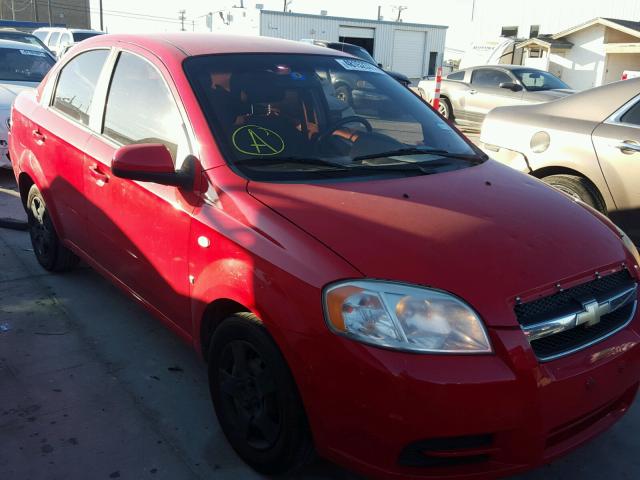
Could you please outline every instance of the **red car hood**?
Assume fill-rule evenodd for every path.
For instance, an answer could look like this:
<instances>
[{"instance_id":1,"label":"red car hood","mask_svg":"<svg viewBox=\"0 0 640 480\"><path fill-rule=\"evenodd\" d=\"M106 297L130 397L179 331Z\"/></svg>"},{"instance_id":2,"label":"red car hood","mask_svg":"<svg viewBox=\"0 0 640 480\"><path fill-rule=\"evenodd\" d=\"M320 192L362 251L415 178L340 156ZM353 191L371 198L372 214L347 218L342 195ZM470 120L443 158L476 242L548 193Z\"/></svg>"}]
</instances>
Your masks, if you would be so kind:
<instances>
[{"instance_id":1,"label":"red car hood","mask_svg":"<svg viewBox=\"0 0 640 480\"><path fill-rule=\"evenodd\" d=\"M474 306L490 325L514 326L513 304L518 295L525 301L534 295L547 294L559 281L565 286L594 277L596 271L604 272L625 262L625 249L611 229L587 210L539 181L492 161L466 169L432 175L384 180L323 184L287 184L250 182L248 188L252 195L315 237L349 262L367 277L433 286L456 294Z\"/></svg>"}]
</instances>

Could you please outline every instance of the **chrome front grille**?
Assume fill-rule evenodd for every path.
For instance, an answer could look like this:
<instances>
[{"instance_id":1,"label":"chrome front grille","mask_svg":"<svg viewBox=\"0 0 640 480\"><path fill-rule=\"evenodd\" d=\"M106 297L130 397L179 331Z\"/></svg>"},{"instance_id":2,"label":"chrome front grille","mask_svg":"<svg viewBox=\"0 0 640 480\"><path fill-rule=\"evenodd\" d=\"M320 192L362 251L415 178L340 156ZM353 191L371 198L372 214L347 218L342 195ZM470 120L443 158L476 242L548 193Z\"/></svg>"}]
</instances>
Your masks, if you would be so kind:
<instances>
[{"instance_id":1,"label":"chrome front grille","mask_svg":"<svg viewBox=\"0 0 640 480\"><path fill-rule=\"evenodd\" d=\"M626 326L634 316L637 304L637 284L626 270L618 272L577 286L538 300L517 305L514 310L521 326L539 360L548 361L570 354L594 344L614 334Z\"/></svg>"}]
</instances>

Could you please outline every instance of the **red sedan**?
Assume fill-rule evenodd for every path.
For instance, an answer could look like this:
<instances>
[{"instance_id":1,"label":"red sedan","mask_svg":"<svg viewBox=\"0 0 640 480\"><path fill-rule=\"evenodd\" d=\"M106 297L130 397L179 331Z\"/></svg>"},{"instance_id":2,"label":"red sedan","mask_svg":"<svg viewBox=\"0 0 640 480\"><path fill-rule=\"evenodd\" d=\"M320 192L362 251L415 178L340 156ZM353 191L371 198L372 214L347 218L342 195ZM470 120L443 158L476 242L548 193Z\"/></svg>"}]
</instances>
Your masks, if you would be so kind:
<instances>
[{"instance_id":1,"label":"red sedan","mask_svg":"<svg viewBox=\"0 0 640 480\"><path fill-rule=\"evenodd\" d=\"M366 475L382 478L491 478L532 468L569 451L615 423L633 402L640 377L640 321L636 313L639 253L623 232L597 213L540 182L490 160L426 104L375 66L330 49L272 39L190 34L99 36L76 45L51 71L35 93L22 93L13 105L9 154L28 216L35 255L44 269L63 272L82 259L127 292L200 352L208 364L211 394L221 427L237 453L256 470L267 473L285 472L308 461L313 452ZM334 79L348 71L366 94L356 104L337 94Z\"/></svg>"}]
</instances>

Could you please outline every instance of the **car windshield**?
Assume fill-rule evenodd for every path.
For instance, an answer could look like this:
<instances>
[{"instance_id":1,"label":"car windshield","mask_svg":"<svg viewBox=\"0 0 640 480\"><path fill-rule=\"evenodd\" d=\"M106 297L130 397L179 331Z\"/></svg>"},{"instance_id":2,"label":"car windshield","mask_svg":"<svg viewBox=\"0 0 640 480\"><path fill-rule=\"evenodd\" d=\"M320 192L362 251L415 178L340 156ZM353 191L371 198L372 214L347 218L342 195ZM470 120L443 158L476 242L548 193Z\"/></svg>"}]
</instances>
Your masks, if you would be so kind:
<instances>
[{"instance_id":1,"label":"car windshield","mask_svg":"<svg viewBox=\"0 0 640 480\"><path fill-rule=\"evenodd\" d=\"M14 48L0 48L0 81L13 81L40 82L49 70L54 65L54 61L49 54L42 51Z\"/></svg>"},{"instance_id":2,"label":"car windshield","mask_svg":"<svg viewBox=\"0 0 640 480\"><path fill-rule=\"evenodd\" d=\"M73 32L72 35L73 35L73 39L76 43L95 36L101 34L97 32Z\"/></svg>"},{"instance_id":3,"label":"car windshield","mask_svg":"<svg viewBox=\"0 0 640 480\"><path fill-rule=\"evenodd\" d=\"M518 69L512 71L528 91L541 91L555 89L569 89L571 88L557 77L547 72L533 69Z\"/></svg>"},{"instance_id":4,"label":"car windshield","mask_svg":"<svg viewBox=\"0 0 640 480\"><path fill-rule=\"evenodd\" d=\"M421 175L469 167L484 160L485 156L458 133L442 118L408 90L370 63L354 59L321 55L259 54L230 54L192 57L185 61L184 68L222 151L230 165L249 178L266 180L313 179L342 176L403 175Z\"/></svg>"}]
</instances>

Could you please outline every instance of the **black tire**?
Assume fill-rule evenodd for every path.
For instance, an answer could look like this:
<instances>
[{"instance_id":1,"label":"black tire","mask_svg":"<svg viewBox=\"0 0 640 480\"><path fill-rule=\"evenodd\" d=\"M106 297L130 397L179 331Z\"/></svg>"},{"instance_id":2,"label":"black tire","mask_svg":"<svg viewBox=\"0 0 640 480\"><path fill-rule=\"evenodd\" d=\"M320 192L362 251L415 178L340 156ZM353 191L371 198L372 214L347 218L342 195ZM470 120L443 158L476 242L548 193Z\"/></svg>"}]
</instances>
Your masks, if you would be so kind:
<instances>
[{"instance_id":1,"label":"black tire","mask_svg":"<svg viewBox=\"0 0 640 480\"><path fill-rule=\"evenodd\" d=\"M606 209L597 190L586 178L578 176L565 174L560 174L556 175L552 175L542 178L542 181L568 195L573 198L581 201L601 212L606 214Z\"/></svg>"},{"instance_id":2,"label":"black tire","mask_svg":"<svg viewBox=\"0 0 640 480\"><path fill-rule=\"evenodd\" d=\"M336 96L338 99L343 101L352 107L353 104L353 98L351 90L348 86L343 84L335 87Z\"/></svg>"},{"instance_id":3,"label":"black tire","mask_svg":"<svg viewBox=\"0 0 640 480\"><path fill-rule=\"evenodd\" d=\"M43 268L52 272L60 272L67 271L76 266L79 260L78 257L65 247L60 240L56 232L48 211L43 197L36 185L32 185L28 193L27 200L27 206L28 228L34 252L38 261Z\"/></svg>"},{"instance_id":4,"label":"black tire","mask_svg":"<svg viewBox=\"0 0 640 480\"><path fill-rule=\"evenodd\" d=\"M449 120L453 120L453 112L451 104L447 97L442 97L441 96L438 110L441 115L445 118Z\"/></svg>"},{"instance_id":5,"label":"black tire","mask_svg":"<svg viewBox=\"0 0 640 480\"><path fill-rule=\"evenodd\" d=\"M294 381L286 362L275 343L256 317L250 314L240 313L225 319L214 332L209 353L209 381L211 396L219 422L229 442L238 455L255 470L263 474L279 474L293 471L309 463L313 458L313 443L305 412Z\"/></svg>"}]
</instances>

